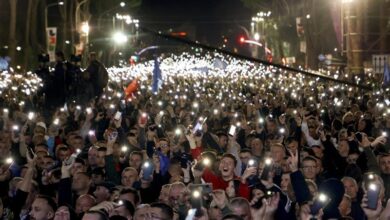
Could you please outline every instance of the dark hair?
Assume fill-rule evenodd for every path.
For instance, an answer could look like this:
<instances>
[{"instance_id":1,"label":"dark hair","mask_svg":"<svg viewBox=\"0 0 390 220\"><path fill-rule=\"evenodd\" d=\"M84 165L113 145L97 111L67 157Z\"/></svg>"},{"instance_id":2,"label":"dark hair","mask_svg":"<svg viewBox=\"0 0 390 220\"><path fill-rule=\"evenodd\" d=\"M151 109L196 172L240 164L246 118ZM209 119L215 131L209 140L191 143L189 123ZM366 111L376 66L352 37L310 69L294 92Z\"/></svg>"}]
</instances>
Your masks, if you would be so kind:
<instances>
[{"instance_id":1,"label":"dark hair","mask_svg":"<svg viewBox=\"0 0 390 220\"><path fill-rule=\"evenodd\" d=\"M234 162L235 167L237 164L237 160L235 156L233 154L229 153L226 153L222 155L222 159L225 158L231 158Z\"/></svg>"},{"instance_id":2,"label":"dark hair","mask_svg":"<svg viewBox=\"0 0 390 220\"><path fill-rule=\"evenodd\" d=\"M105 172L104 168L98 167L96 168L94 168L91 172L91 176L92 174L96 175L100 175L104 178L106 175L105 176Z\"/></svg>"},{"instance_id":3,"label":"dark hair","mask_svg":"<svg viewBox=\"0 0 390 220\"><path fill-rule=\"evenodd\" d=\"M99 215L99 219L95 219L98 220L109 220L109 218L105 211L101 210L89 210L87 211L86 211L84 215L89 214L94 214Z\"/></svg>"},{"instance_id":4,"label":"dark hair","mask_svg":"<svg viewBox=\"0 0 390 220\"><path fill-rule=\"evenodd\" d=\"M240 153L248 153L252 154L252 153L251 149L247 148L244 148L240 150Z\"/></svg>"},{"instance_id":5,"label":"dark hair","mask_svg":"<svg viewBox=\"0 0 390 220\"><path fill-rule=\"evenodd\" d=\"M107 148L105 147L101 147L97 148L97 151L100 152L106 152L107 150Z\"/></svg>"},{"instance_id":6,"label":"dark hair","mask_svg":"<svg viewBox=\"0 0 390 220\"><path fill-rule=\"evenodd\" d=\"M79 163L85 166L86 164L84 160L82 158L76 157L75 159L75 163Z\"/></svg>"},{"instance_id":7,"label":"dark hair","mask_svg":"<svg viewBox=\"0 0 390 220\"><path fill-rule=\"evenodd\" d=\"M243 220L243 218L237 215L233 214L228 214L224 216L223 216L222 220Z\"/></svg>"},{"instance_id":8,"label":"dark hair","mask_svg":"<svg viewBox=\"0 0 390 220\"><path fill-rule=\"evenodd\" d=\"M138 192L138 191L135 190L131 188L125 188L127 189L122 189L124 190L120 191L120 195L128 194L129 193L134 195L134 203L137 204L140 202L140 196Z\"/></svg>"},{"instance_id":9,"label":"dark hair","mask_svg":"<svg viewBox=\"0 0 390 220\"><path fill-rule=\"evenodd\" d=\"M54 199L53 198L46 195L38 195L34 198L37 199L41 199L45 200L50 207L50 209L51 207L54 213L57 209L57 205Z\"/></svg>"},{"instance_id":10,"label":"dark hair","mask_svg":"<svg viewBox=\"0 0 390 220\"><path fill-rule=\"evenodd\" d=\"M131 152L130 156L135 155L139 155L142 159L143 157L143 153L140 151L134 151L132 152Z\"/></svg>"},{"instance_id":11,"label":"dark hair","mask_svg":"<svg viewBox=\"0 0 390 220\"><path fill-rule=\"evenodd\" d=\"M302 163L305 161L315 161L313 162L317 163L317 161L315 157L311 156L307 156L302 159Z\"/></svg>"},{"instance_id":12,"label":"dark hair","mask_svg":"<svg viewBox=\"0 0 390 220\"><path fill-rule=\"evenodd\" d=\"M162 213L166 216L167 216L168 219L173 219L174 215L173 209L169 206L167 204L161 203L153 203L152 202L151 207L158 208L160 208Z\"/></svg>"}]
</instances>

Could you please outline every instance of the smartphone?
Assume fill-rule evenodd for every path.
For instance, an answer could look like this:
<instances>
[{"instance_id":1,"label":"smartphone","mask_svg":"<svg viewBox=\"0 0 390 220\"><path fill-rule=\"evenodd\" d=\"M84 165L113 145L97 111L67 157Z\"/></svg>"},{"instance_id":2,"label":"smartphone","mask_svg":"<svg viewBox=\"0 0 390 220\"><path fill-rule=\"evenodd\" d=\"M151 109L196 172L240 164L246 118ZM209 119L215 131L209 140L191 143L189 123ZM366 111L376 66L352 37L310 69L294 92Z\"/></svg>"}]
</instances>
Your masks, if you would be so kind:
<instances>
[{"instance_id":1,"label":"smartphone","mask_svg":"<svg viewBox=\"0 0 390 220\"><path fill-rule=\"evenodd\" d=\"M207 183L205 184L191 184L188 186L190 191L191 191L191 192L196 190L200 191L203 195L207 195L213 192L213 189L212 184Z\"/></svg>"},{"instance_id":2,"label":"smartphone","mask_svg":"<svg viewBox=\"0 0 390 220\"><path fill-rule=\"evenodd\" d=\"M264 161L264 167L262 171L262 173L260 179L263 180L268 180L269 178L269 174L272 170L273 168L272 159L268 158L267 157Z\"/></svg>"},{"instance_id":3,"label":"smartphone","mask_svg":"<svg viewBox=\"0 0 390 220\"><path fill-rule=\"evenodd\" d=\"M330 198L325 194L323 193L319 193L319 194L315 199L315 200L311 206L310 207L310 211L313 216L318 215L319 211L325 207L330 202Z\"/></svg>"},{"instance_id":4,"label":"smartphone","mask_svg":"<svg viewBox=\"0 0 390 220\"><path fill-rule=\"evenodd\" d=\"M152 162L148 161L145 161L142 165L143 176L142 177L143 180L149 181L151 180L150 176L152 176L154 171L154 167Z\"/></svg>"},{"instance_id":5,"label":"smartphone","mask_svg":"<svg viewBox=\"0 0 390 220\"><path fill-rule=\"evenodd\" d=\"M203 198L203 193L199 190L195 189L197 190L191 190L191 196L190 200L192 209L196 209L195 216L198 216L196 217L202 216Z\"/></svg>"},{"instance_id":6,"label":"smartphone","mask_svg":"<svg viewBox=\"0 0 390 220\"><path fill-rule=\"evenodd\" d=\"M182 153L181 156L180 161L181 159L181 167L185 169L188 167L188 161L192 160L191 159L191 155L186 153Z\"/></svg>"},{"instance_id":7,"label":"smartphone","mask_svg":"<svg viewBox=\"0 0 390 220\"><path fill-rule=\"evenodd\" d=\"M358 142L362 142L363 135L361 134L363 133L357 132L356 131L355 136L358 141Z\"/></svg>"},{"instance_id":8,"label":"smartphone","mask_svg":"<svg viewBox=\"0 0 390 220\"><path fill-rule=\"evenodd\" d=\"M377 205L380 191L380 187L376 184L374 183L370 183L367 190L367 196L368 202L367 200L367 205L369 209L375 210L377 209Z\"/></svg>"},{"instance_id":9,"label":"smartphone","mask_svg":"<svg viewBox=\"0 0 390 220\"><path fill-rule=\"evenodd\" d=\"M229 133L228 131L229 136L233 136L232 137L236 134L237 127L235 125L231 125L229 129Z\"/></svg>"},{"instance_id":10,"label":"smartphone","mask_svg":"<svg viewBox=\"0 0 390 220\"><path fill-rule=\"evenodd\" d=\"M258 163L256 159L254 158L252 158L248 160L248 167L258 167Z\"/></svg>"},{"instance_id":11,"label":"smartphone","mask_svg":"<svg viewBox=\"0 0 390 220\"><path fill-rule=\"evenodd\" d=\"M118 111L117 111L114 117L114 119L118 121L121 120L122 116L122 113Z\"/></svg>"}]
</instances>

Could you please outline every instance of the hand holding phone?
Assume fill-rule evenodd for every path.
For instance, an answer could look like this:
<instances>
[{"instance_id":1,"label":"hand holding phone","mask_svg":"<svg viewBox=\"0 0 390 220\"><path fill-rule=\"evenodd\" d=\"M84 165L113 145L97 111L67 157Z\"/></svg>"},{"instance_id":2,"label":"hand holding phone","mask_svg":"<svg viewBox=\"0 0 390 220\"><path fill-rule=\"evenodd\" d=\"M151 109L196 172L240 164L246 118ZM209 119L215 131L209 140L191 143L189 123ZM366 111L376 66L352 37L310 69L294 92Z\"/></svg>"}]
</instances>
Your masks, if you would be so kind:
<instances>
[{"instance_id":1,"label":"hand holding phone","mask_svg":"<svg viewBox=\"0 0 390 220\"><path fill-rule=\"evenodd\" d=\"M372 210L376 210L377 208L379 196L380 191L380 187L379 185L374 183L370 183L368 186L367 193L367 208L368 208Z\"/></svg>"},{"instance_id":2,"label":"hand holding phone","mask_svg":"<svg viewBox=\"0 0 390 220\"><path fill-rule=\"evenodd\" d=\"M237 127L235 125L231 125L229 129L229 133L228 131L229 136L234 137L236 133Z\"/></svg>"},{"instance_id":3,"label":"hand holding phone","mask_svg":"<svg viewBox=\"0 0 390 220\"><path fill-rule=\"evenodd\" d=\"M153 176L154 168L153 163L150 161L146 161L142 164L142 168L141 168L143 173L142 175L142 179L146 181L150 181L151 179L152 174Z\"/></svg>"},{"instance_id":4,"label":"hand holding phone","mask_svg":"<svg viewBox=\"0 0 390 220\"><path fill-rule=\"evenodd\" d=\"M310 207L310 213L314 216L318 215L319 211L325 207L330 202L330 198L325 194L323 193L319 193L317 197L315 199L313 203Z\"/></svg>"},{"instance_id":5,"label":"hand holding phone","mask_svg":"<svg viewBox=\"0 0 390 220\"><path fill-rule=\"evenodd\" d=\"M118 120L121 120L122 116L122 113L118 111L115 113L114 120L120 121Z\"/></svg>"}]
</instances>

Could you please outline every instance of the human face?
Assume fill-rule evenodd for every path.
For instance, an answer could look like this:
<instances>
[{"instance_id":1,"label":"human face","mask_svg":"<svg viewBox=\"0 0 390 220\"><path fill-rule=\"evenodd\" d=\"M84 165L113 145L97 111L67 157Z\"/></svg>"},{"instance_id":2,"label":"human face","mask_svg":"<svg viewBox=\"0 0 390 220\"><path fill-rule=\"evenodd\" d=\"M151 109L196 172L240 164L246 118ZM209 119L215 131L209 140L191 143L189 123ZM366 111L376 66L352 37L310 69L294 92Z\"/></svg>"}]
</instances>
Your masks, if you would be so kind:
<instances>
[{"instance_id":1,"label":"human face","mask_svg":"<svg viewBox=\"0 0 390 220\"><path fill-rule=\"evenodd\" d=\"M345 140L343 140L339 142L339 146L338 149L340 156L345 157L347 157L349 152L349 145L347 141Z\"/></svg>"},{"instance_id":2,"label":"human face","mask_svg":"<svg viewBox=\"0 0 390 220\"><path fill-rule=\"evenodd\" d=\"M218 138L218 143L221 148L226 148L228 143L228 138L226 136L222 135Z\"/></svg>"},{"instance_id":3,"label":"human face","mask_svg":"<svg viewBox=\"0 0 390 220\"><path fill-rule=\"evenodd\" d=\"M48 220L53 218L54 216L54 212L45 199L40 198L36 198L33 203L31 207L30 215L30 219L35 220Z\"/></svg>"},{"instance_id":4,"label":"human face","mask_svg":"<svg viewBox=\"0 0 390 220\"><path fill-rule=\"evenodd\" d=\"M91 182L91 180L86 176L84 174L76 173L73 178L72 185L72 189L76 191L83 191L88 190Z\"/></svg>"},{"instance_id":5,"label":"human face","mask_svg":"<svg viewBox=\"0 0 390 220\"><path fill-rule=\"evenodd\" d=\"M234 161L233 159L228 157L223 157L219 165L219 171L221 172L222 178L226 181L231 181L234 176L234 170L235 168Z\"/></svg>"},{"instance_id":6,"label":"human face","mask_svg":"<svg viewBox=\"0 0 390 220\"><path fill-rule=\"evenodd\" d=\"M151 219L156 220L167 220L169 219L168 216L164 215L164 214L161 209L162 208L155 207L151 207L150 209L149 207L149 211L151 218Z\"/></svg>"},{"instance_id":7,"label":"human face","mask_svg":"<svg viewBox=\"0 0 390 220\"><path fill-rule=\"evenodd\" d=\"M287 146L288 149L292 152L296 152L296 151L298 148L298 142L294 140L295 141L291 141Z\"/></svg>"},{"instance_id":8,"label":"human face","mask_svg":"<svg viewBox=\"0 0 390 220\"><path fill-rule=\"evenodd\" d=\"M275 163L280 164L284 158L285 156L285 152L283 148L279 146L271 146L271 156L273 159Z\"/></svg>"},{"instance_id":9,"label":"human face","mask_svg":"<svg viewBox=\"0 0 390 220\"><path fill-rule=\"evenodd\" d=\"M139 208L137 209L134 214L134 220L146 220L147 216L148 211L149 213L149 207L147 206L143 206L145 207Z\"/></svg>"},{"instance_id":10,"label":"human face","mask_svg":"<svg viewBox=\"0 0 390 220\"><path fill-rule=\"evenodd\" d=\"M95 198L96 198L96 202L98 203L108 200L110 197L110 193L108 189L102 186L97 186L97 187L93 194L94 194Z\"/></svg>"},{"instance_id":11,"label":"human face","mask_svg":"<svg viewBox=\"0 0 390 220\"><path fill-rule=\"evenodd\" d=\"M167 141L160 141L157 146L159 147L157 148L160 148L162 153L166 155L168 154L169 150L169 145Z\"/></svg>"},{"instance_id":12,"label":"human face","mask_svg":"<svg viewBox=\"0 0 390 220\"><path fill-rule=\"evenodd\" d=\"M81 150L83 148L84 144L83 139L75 138L72 144L74 145L72 146L76 149L80 149Z\"/></svg>"},{"instance_id":13,"label":"human face","mask_svg":"<svg viewBox=\"0 0 390 220\"><path fill-rule=\"evenodd\" d=\"M80 196L76 201L76 210L75 210L77 214L79 214L87 211L92 207L95 205L93 198L88 196Z\"/></svg>"},{"instance_id":14,"label":"human face","mask_svg":"<svg viewBox=\"0 0 390 220\"><path fill-rule=\"evenodd\" d=\"M70 215L68 207L64 206L60 206L62 207L59 207L55 213L55 215L54 220L70 220Z\"/></svg>"},{"instance_id":15,"label":"human face","mask_svg":"<svg viewBox=\"0 0 390 220\"><path fill-rule=\"evenodd\" d=\"M169 191L169 200L171 207L176 208L178 208L180 201L180 200L184 195L185 191L185 187L184 187L180 185L172 185Z\"/></svg>"},{"instance_id":16,"label":"human face","mask_svg":"<svg viewBox=\"0 0 390 220\"><path fill-rule=\"evenodd\" d=\"M236 206L232 207L232 212L236 215L240 216L242 219L247 220L251 220L252 218L250 208L246 205L238 205L240 206Z\"/></svg>"},{"instance_id":17,"label":"human face","mask_svg":"<svg viewBox=\"0 0 390 220\"><path fill-rule=\"evenodd\" d=\"M169 205L169 192L170 188L169 186L167 187L162 187L161 192L160 190L159 201Z\"/></svg>"},{"instance_id":18,"label":"human face","mask_svg":"<svg viewBox=\"0 0 390 220\"><path fill-rule=\"evenodd\" d=\"M381 172L384 174L390 174L390 156L381 156L379 160L380 168L381 168Z\"/></svg>"},{"instance_id":19,"label":"human face","mask_svg":"<svg viewBox=\"0 0 390 220\"><path fill-rule=\"evenodd\" d=\"M121 181L122 185L126 187L132 187L134 182L137 181L138 177L138 172L134 169L128 169L130 170L123 171Z\"/></svg>"},{"instance_id":20,"label":"human face","mask_svg":"<svg viewBox=\"0 0 390 220\"><path fill-rule=\"evenodd\" d=\"M91 213L87 213L83 216L82 220L95 220L100 218L100 215L99 214Z\"/></svg>"},{"instance_id":21,"label":"human face","mask_svg":"<svg viewBox=\"0 0 390 220\"><path fill-rule=\"evenodd\" d=\"M302 168L303 174L306 179L310 179L314 180L316 176L317 166L316 162L311 160L306 160L301 164L303 165Z\"/></svg>"},{"instance_id":22,"label":"human face","mask_svg":"<svg viewBox=\"0 0 390 220\"><path fill-rule=\"evenodd\" d=\"M86 166L83 165L83 164L75 162L75 164L74 162L71 169L71 173L73 177L75 174L75 173L82 172L86 172L87 168L86 170Z\"/></svg>"},{"instance_id":23,"label":"human face","mask_svg":"<svg viewBox=\"0 0 390 220\"><path fill-rule=\"evenodd\" d=\"M240 154L240 158L241 162L247 165L250 158L251 158L251 154L248 152L243 152L241 153Z\"/></svg>"},{"instance_id":24,"label":"human face","mask_svg":"<svg viewBox=\"0 0 390 220\"><path fill-rule=\"evenodd\" d=\"M284 174L282 175L281 188L283 192L287 192L288 190L288 185L289 185L291 181L290 179L290 175L288 174Z\"/></svg>"},{"instance_id":25,"label":"human face","mask_svg":"<svg viewBox=\"0 0 390 220\"><path fill-rule=\"evenodd\" d=\"M99 167L104 167L105 165L105 158L106 152L104 151L98 151L96 159L96 165Z\"/></svg>"},{"instance_id":26,"label":"human face","mask_svg":"<svg viewBox=\"0 0 390 220\"><path fill-rule=\"evenodd\" d=\"M96 166L97 155L98 153L97 149L95 147L91 147L88 152L88 162L90 166Z\"/></svg>"},{"instance_id":27,"label":"human face","mask_svg":"<svg viewBox=\"0 0 390 220\"><path fill-rule=\"evenodd\" d=\"M258 138L256 138L252 140L250 145L251 147L252 153L256 156L262 156L263 150L263 145L260 139Z\"/></svg>"},{"instance_id":28,"label":"human face","mask_svg":"<svg viewBox=\"0 0 390 220\"><path fill-rule=\"evenodd\" d=\"M139 169L137 168L141 167L142 162L142 158L141 156L137 154L133 154L132 156L131 154L129 161L130 167L132 167L136 169Z\"/></svg>"},{"instance_id":29,"label":"human face","mask_svg":"<svg viewBox=\"0 0 390 220\"><path fill-rule=\"evenodd\" d=\"M356 164L357 161L359 157L359 154L355 153L351 154L349 154L347 158L348 165L349 164Z\"/></svg>"},{"instance_id":30,"label":"human face","mask_svg":"<svg viewBox=\"0 0 390 220\"><path fill-rule=\"evenodd\" d=\"M70 156L70 151L68 150L59 150L57 156L58 160L63 161Z\"/></svg>"},{"instance_id":31,"label":"human face","mask_svg":"<svg viewBox=\"0 0 390 220\"><path fill-rule=\"evenodd\" d=\"M48 169L54 165L54 160L52 158L48 157L44 157L43 160L43 169Z\"/></svg>"},{"instance_id":32,"label":"human face","mask_svg":"<svg viewBox=\"0 0 390 220\"><path fill-rule=\"evenodd\" d=\"M352 180L348 179L344 179L343 182L344 187L345 189L345 193L351 197L352 200L356 199L358 191L358 187Z\"/></svg>"}]
</instances>

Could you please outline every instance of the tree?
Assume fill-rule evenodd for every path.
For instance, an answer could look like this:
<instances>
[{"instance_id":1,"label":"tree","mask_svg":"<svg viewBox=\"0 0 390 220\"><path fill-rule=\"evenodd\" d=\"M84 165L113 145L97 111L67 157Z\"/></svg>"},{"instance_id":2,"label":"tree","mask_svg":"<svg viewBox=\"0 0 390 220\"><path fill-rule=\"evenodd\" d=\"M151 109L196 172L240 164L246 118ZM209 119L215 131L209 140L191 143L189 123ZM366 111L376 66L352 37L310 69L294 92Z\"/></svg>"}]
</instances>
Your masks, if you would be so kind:
<instances>
[{"instance_id":1,"label":"tree","mask_svg":"<svg viewBox=\"0 0 390 220\"><path fill-rule=\"evenodd\" d=\"M9 35L9 50L8 54L11 59L11 64L15 65L16 53L16 44L17 46L16 32L17 12L17 5L18 1L16 0L9 0L10 8L10 16Z\"/></svg>"}]
</instances>

